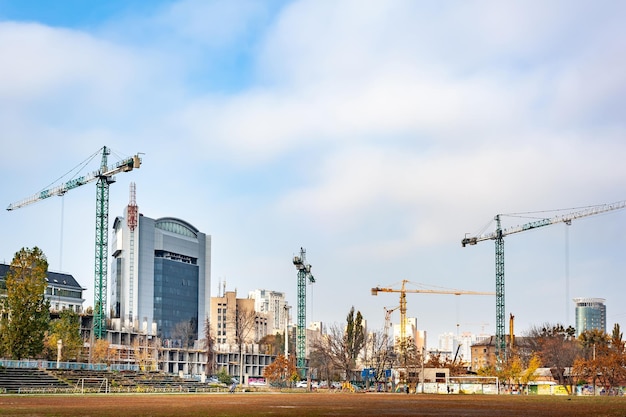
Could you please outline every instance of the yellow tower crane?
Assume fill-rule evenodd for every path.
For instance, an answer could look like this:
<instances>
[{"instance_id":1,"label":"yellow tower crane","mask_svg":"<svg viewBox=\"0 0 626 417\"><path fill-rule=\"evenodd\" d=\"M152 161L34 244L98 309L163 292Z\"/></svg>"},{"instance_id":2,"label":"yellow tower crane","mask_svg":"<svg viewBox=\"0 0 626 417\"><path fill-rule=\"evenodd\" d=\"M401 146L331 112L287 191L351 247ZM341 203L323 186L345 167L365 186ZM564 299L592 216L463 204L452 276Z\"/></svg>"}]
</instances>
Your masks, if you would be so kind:
<instances>
[{"instance_id":1,"label":"yellow tower crane","mask_svg":"<svg viewBox=\"0 0 626 417\"><path fill-rule=\"evenodd\" d=\"M377 296L379 292L387 292L400 293L400 303L399 307L400 311L400 338L401 346L403 346L406 339L406 311L407 307L406 296L407 293L445 294L456 295L495 295L495 292L484 292L442 288L434 289L428 289L424 288L416 289L407 289L405 285L412 282L406 280L402 280L400 289L395 288L383 287L378 286L371 289L371 293L373 296ZM416 285L424 286L424 284L413 284Z\"/></svg>"}]
</instances>

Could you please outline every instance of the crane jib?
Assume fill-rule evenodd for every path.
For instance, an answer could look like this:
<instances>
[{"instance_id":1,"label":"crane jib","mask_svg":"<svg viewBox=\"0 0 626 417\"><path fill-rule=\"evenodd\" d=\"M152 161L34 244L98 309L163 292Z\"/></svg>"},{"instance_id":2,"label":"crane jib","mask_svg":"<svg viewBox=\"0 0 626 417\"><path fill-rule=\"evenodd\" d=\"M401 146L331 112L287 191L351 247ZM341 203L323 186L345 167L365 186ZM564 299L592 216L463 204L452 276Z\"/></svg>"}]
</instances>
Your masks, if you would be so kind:
<instances>
[{"instance_id":1,"label":"crane jib","mask_svg":"<svg viewBox=\"0 0 626 417\"><path fill-rule=\"evenodd\" d=\"M497 227L496 231L485 235L477 236L470 236L466 235L462 240L462 246L474 245L481 241L491 239L496 241L496 287L497 291L496 298L496 352L497 366L501 365L502 361L506 360L506 353L504 317L504 303L505 299L504 288L504 263L503 236L533 229L549 225L560 223L571 224L572 220L607 212L626 208L626 200L613 203L586 207L570 213L549 218L542 219L506 229L501 229L500 224L500 215L496 215Z\"/></svg>"}]
</instances>

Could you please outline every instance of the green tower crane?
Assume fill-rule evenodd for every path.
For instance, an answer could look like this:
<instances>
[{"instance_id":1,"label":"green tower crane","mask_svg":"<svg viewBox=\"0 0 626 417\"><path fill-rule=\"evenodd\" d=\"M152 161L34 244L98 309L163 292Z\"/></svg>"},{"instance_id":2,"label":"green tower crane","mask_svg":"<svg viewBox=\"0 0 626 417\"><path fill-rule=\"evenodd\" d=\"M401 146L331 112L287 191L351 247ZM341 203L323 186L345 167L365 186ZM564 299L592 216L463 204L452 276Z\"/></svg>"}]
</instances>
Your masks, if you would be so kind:
<instances>
[{"instance_id":1,"label":"green tower crane","mask_svg":"<svg viewBox=\"0 0 626 417\"><path fill-rule=\"evenodd\" d=\"M107 273L108 239L109 185L115 181L114 175L123 172L127 172L140 167L142 161L138 155L126 158L111 166L107 166L107 161L110 151L106 146L101 148L102 154L100 169L89 174L75 178L58 186L47 189L8 206L7 210L11 211L31 204L53 196L61 196L70 190L97 180L96 205L95 271L94 288L94 318L93 328L94 336L99 339L103 338L106 333L106 322L105 318Z\"/></svg>"},{"instance_id":2,"label":"green tower crane","mask_svg":"<svg viewBox=\"0 0 626 417\"><path fill-rule=\"evenodd\" d=\"M311 265L306 262L306 250L301 247L299 256L294 256L293 263L298 271L297 286L297 317L296 340L296 366L300 373L301 378L305 378L307 374L306 357L306 284L307 280L311 283L315 282L314 276L311 273Z\"/></svg>"},{"instance_id":3,"label":"green tower crane","mask_svg":"<svg viewBox=\"0 0 626 417\"><path fill-rule=\"evenodd\" d=\"M508 215L500 214L496 215L494 219L496 222L496 229L493 233L480 234L477 236L467 236L461 240L462 246L473 245L486 240L495 240L495 264L496 286L496 322L495 349L497 365L500 366L506 359L505 316L505 296L504 237L512 234L534 229L553 224L560 223L571 224L572 220L620 209L626 208L626 201L615 202L615 203L590 206L579 208L572 212L550 218L545 218L505 229L502 228L501 221L501 217ZM541 212L525 213L512 214L508 216L519 216L520 214L535 215L546 212L546 211ZM552 210L552 212L559 211L564 210Z\"/></svg>"}]
</instances>

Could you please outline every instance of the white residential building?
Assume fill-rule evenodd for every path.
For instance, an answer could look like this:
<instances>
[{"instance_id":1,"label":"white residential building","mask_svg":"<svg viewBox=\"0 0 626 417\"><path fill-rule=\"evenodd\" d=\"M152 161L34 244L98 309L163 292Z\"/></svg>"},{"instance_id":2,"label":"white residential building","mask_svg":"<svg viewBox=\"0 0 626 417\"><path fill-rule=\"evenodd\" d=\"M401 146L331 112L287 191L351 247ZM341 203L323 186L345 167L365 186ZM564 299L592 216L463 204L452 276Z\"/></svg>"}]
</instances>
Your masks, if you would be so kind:
<instances>
[{"instance_id":1,"label":"white residential building","mask_svg":"<svg viewBox=\"0 0 626 417\"><path fill-rule=\"evenodd\" d=\"M257 313L266 313L268 318L268 334L284 333L285 324L288 319L288 305L285 298L285 293L276 291L261 289L257 289L249 292L248 298L254 299L254 308Z\"/></svg>"}]
</instances>

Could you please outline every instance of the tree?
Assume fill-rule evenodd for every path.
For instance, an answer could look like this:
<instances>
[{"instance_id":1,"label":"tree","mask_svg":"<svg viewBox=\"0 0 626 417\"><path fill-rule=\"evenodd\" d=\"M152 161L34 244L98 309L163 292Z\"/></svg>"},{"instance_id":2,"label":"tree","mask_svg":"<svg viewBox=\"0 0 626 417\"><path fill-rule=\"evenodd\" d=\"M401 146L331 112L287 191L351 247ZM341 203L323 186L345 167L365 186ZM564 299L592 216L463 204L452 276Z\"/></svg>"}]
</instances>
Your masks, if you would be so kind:
<instances>
[{"instance_id":1,"label":"tree","mask_svg":"<svg viewBox=\"0 0 626 417\"><path fill-rule=\"evenodd\" d=\"M345 329L336 324L329 327L328 332L313 344L313 349L312 354L315 354L328 371L332 368L340 371L345 379L351 379L356 365L356 360L363 349L365 344L365 334L363 324L363 318L360 312L357 312L355 317L354 307L352 307L347 317L347 322Z\"/></svg>"},{"instance_id":2,"label":"tree","mask_svg":"<svg viewBox=\"0 0 626 417\"><path fill-rule=\"evenodd\" d=\"M346 328L345 339L347 353L350 359L356 360L365 343L365 339L363 323L363 319L360 311L358 311L355 319L355 313L354 306L352 306L347 316L346 320L347 324Z\"/></svg>"},{"instance_id":3,"label":"tree","mask_svg":"<svg viewBox=\"0 0 626 417\"><path fill-rule=\"evenodd\" d=\"M133 354L135 362L139 367L140 371L153 371L156 367L156 360L153 356L152 351L152 347L148 342L146 336L142 336L134 339L132 343Z\"/></svg>"},{"instance_id":4,"label":"tree","mask_svg":"<svg viewBox=\"0 0 626 417\"><path fill-rule=\"evenodd\" d=\"M347 363L346 370L350 369L354 369L358 356L365 345L365 334L363 324L363 318L360 311L357 312L355 318L355 311L354 306L352 306L347 316L346 320L347 324L344 339L345 350Z\"/></svg>"},{"instance_id":5,"label":"tree","mask_svg":"<svg viewBox=\"0 0 626 417\"><path fill-rule=\"evenodd\" d=\"M543 366L550 368L554 378L559 381L559 384L564 386L569 394L571 394L571 378L565 376L565 372L566 368L573 367L575 360L580 356L580 348L575 336L575 329L570 326L566 328L561 324L554 325L546 323L542 326L532 328L529 333L529 342L533 351L537 353L541 360Z\"/></svg>"},{"instance_id":6,"label":"tree","mask_svg":"<svg viewBox=\"0 0 626 417\"><path fill-rule=\"evenodd\" d=\"M421 367L423 358L422 353L418 351L417 345L413 337L408 336L398 342L397 366L400 367L400 380L409 385L416 385L419 381ZM441 358L438 354L431 356L431 364L435 361L439 362ZM433 367L440 367L442 365L432 366Z\"/></svg>"},{"instance_id":7,"label":"tree","mask_svg":"<svg viewBox=\"0 0 626 417\"><path fill-rule=\"evenodd\" d=\"M621 339L623 339L623 333L621 333L620 325L617 323L615 323L614 326L612 333L610 343L611 341L611 347L617 351L623 353L625 348L625 342Z\"/></svg>"},{"instance_id":8,"label":"tree","mask_svg":"<svg viewBox=\"0 0 626 417\"><path fill-rule=\"evenodd\" d=\"M243 349L244 343L250 342L250 337L256 325L256 312L251 308L246 309L242 308L240 311L238 308L235 325L235 337L239 350L239 356L240 360L239 369L239 383L243 383Z\"/></svg>"},{"instance_id":9,"label":"tree","mask_svg":"<svg viewBox=\"0 0 626 417\"><path fill-rule=\"evenodd\" d=\"M208 375L213 375L215 372L215 367L216 363L215 356L215 341L212 335L212 330L210 321L208 315L205 319L205 325L204 329L205 333L205 343L207 355L206 371Z\"/></svg>"},{"instance_id":10,"label":"tree","mask_svg":"<svg viewBox=\"0 0 626 417\"><path fill-rule=\"evenodd\" d=\"M583 332L579 337L583 352L583 356L577 359L574 365L574 372L580 378L592 383L595 387L596 382L608 391L613 387L621 385L626 378L626 356L624 352L624 345L619 325L616 324L610 336L602 331L598 330L592 330Z\"/></svg>"},{"instance_id":11,"label":"tree","mask_svg":"<svg viewBox=\"0 0 626 417\"><path fill-rule=\"evenodd\" d=\"M58 340L62 340L61 361L78 360L82 351L83 341L80 335L80 318L77 313L68 309L62 310L58 319L53 320L50 324L50 329L45 340L48 359L56 358L57 352L57 344Z\"/></svg>"},{"instance_id":12,"label":"tree","mask_svg":"<svg viewBox=\"0 0 626 417\"><path fill-rule=\"evenodd\" d=\"M7 297L5 303L9 315L3 315L0 325L2 329L1 336L2 353L14 359L19 359L38 356L44 351L44 337L49 324L49 303L45 298L46 280L48 265L45 255L39 248L35 247L33 249L23 248L15 254L6 276Z\"/></svg>"},{"instance_id":13,"label":"tree","mask_svg":"<svg viewBox=\"0 0 626 417\"><path fill-rule=\"evenodd\" d=\"M326 368L326 374L329 375L332 369L337 371L342 374L341 378L345 379L349 379L352 369L352 361L346 347L346 339L344 330L338 324L333 324L327 328L327 333L313 343L311 355Z\"/></svg>"},{"instance_id":14,"label":"tree","mask_svg":"<svg viewBox=\"0 0 626 417\"><path fill-rule=\"evenodd\" d=\"M261 349L261 353L272 355L274 355L283 350L283 338L281 334L270 334L266 335L258 341L259 346Z\"/></svg>"},{"instance_id":15,"label":"tree","mask_svg":"<svg viewBox=\"0 0 626 417\"><path fill-rule=\"evenodd\" d=\"M328 382L328 386L330 386L330 382L336 377L336 370L332 358L327 350L321 347L321 343L317 340L314 344L309 356L309 366L311 370L311 374L316 376L319 380L323 380Z\"/></svg>"},{"instance_id":16,"label":"tree","mask_svg":"<svg viewBox=\"0 0 626 417\"><path fill-rule=\"evenodd\" d=\"M374 369L375 377L376 381L381 381L385 380L385 370L391 369L392 364L396 358L396 355L392 348L390 348L387 335L381 330L372 332L368 335L363 352L362 361L370 368Z\"/></svg>"},{"instance_id":17,"label":"tree","mask_svg":"<svg viewBox=\"0 0 626 417\"><path fill-rule=\"evenodd\" d=\"M297 368L295 362L295 356L292 356L289 360L282 355L278 355L274 361L264 369L263 375L272 385L277 386L285 387L292 381L298 378Z\"/></svg>"},{"instance_id":18,"label":"tree","mask_svg":"<svg viewBox=\"0 0 626 417\"><path fill-rule=\"evenodd\" d=\"M252 309L249 308L247 309L242 308L237 310L237 313L235 327L235 339L241 351L243 344L253 342L251 338L256 325L256 312Z\"/></svg>"},{"instance_id":19,"label":"tree","mask_svg":"<svg viewBox=\"0 0 626 417\"><path fill-rule=\"evenodd\" d=\"M176 324L172 332L172 337L180 341L180 347L185 349L193 345L197 329L196 330L194 320L188 321L183 321Z\"/></svg>"},{"instance_id":20,"label":"tree","mask_svg":"<svg viewBox=\"0 0 626 417\"><path fill-rule=\"evenodd\" d=\"M541 366L541 362L539 357L534 353L530 358L526 367L521 376L521 384L527 385L531 382L535 381L537 377L536 377L535 373L537 369Z\"/></svg>"},{"instance_id":21,"label":"tree","mask_svg":"<svg viewBox=\"0 0 626 417\"><path fill-rule=\"evenodd\" d=\"M109 342L103 339L96 339L93 343L91 350L91 363L104 363L108 364L112 363L111 358L117 356L117 349L111 348Z\"/></svg>"},{"instance_id":22,"label":"tree","mask_svg":"<svg viewBox=\"0 0 626 417\"><path fill-rule=\"evenodd\" d=\"M228 385L232 383L233 379L224 367L222 367L217 374L218 381L224 384Z\"/></svg>"}]
</instances>

